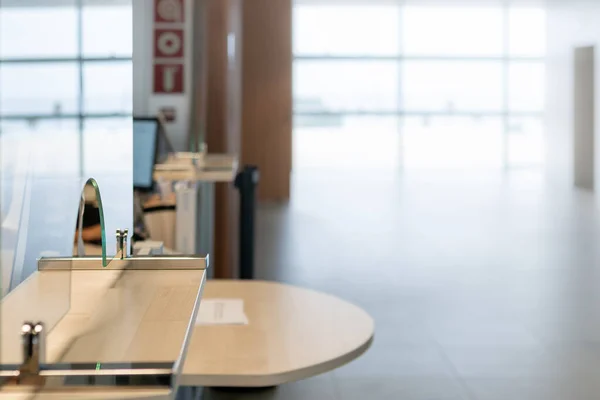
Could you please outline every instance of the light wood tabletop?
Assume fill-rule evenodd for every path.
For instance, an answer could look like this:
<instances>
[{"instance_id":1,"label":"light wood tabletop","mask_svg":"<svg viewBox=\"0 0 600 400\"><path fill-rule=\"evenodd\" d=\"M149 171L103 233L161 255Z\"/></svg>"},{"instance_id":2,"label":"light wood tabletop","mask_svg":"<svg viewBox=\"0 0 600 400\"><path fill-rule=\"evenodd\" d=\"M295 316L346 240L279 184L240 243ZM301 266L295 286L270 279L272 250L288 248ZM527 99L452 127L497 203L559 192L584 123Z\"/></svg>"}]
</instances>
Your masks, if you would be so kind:
<instances>
[{"instance_id":1,"label":"light wood tabletop","mask_svg":"<svg viewBox=\"0 0 600 400\"><path fill-rule=\"evenodd\" d=\"M195 326L181 380L181 385L216 387L264 387L273 386L314 376L337 368L359 357L369 348L374 336L374 321L366 312L354 305L333 296L315 291L278 283L259 281L230 281L209 280L204 287L203 299L216 298L240 298L244 300L245 311L250 323L244 326Z\"/></svg>"},{"instance_id":2,"label":"light wood tabletop","mask_svg":"<svg viewBox=\"0 0 600 400\"><path fill-rule=\"evenodd\" d=\"M4 364L18 364L22 361L20 331L24 319L44 322L48 330L46 345L46 362L172 362L179 358L190 320L196 314L200 285L205 279L205 270L148 271L142 270L79 270L75 271L41 271L35 273L2 300L0 331L2 335L0 361Z\"/></svg>"},{"instance_id":3,"label":"light wood tabletop","mask_svg":"<svg viewBox=\"0 0 600 400\"><path fill-rule=\"evenodd\" d=\"M37 271L3 299L0 305L0 329L1 335L0 361L4 364L20 364L22 360L20 329L25 319L32 321L43 321L48 332L46 340L46 363L66 363L173 362L185 355L184 346L189 337L199 305L201 287L206 278L205 270L107 270ZM35 394L21 392L22 398L33 399L76 398L80 399L113 398L167 398L169 391L164 389L130 389L118 391L96 390L92 393L74 392L72 388L67 392ZM18 398L9 388L3 388L0 392L0 398Z\"/></svg>"},{"instance_id":4,"label":"light wood tabletop","mask_svg":"<svg viewBox=\"0 0 600 400\"><path fill-rule=\"evenodd\" d=\"M357 358L369 348L374 336L374 320L360 308L333 296L315 291L272 282L252 281L207 281L204 287L203 298L242 298L249 324L245 326L194 326L179 384L188 386L255 387L274 386L320 374L337 368ZM48 336L47 361L87 361L91 359L115 361L155 361L175 357L177 340L185 329L186 318L181 310L188 307L194 296L190 289L206 278L203 271L138 271L132 276L114 271L75 271L69 272L44 271L36 273L2 301L2 334L8 334L22 323L22 315L43 316L53 327ZM122 392L97 392L84 397L73 394L74 398L168 398L168 394L160 391L133 392L129 389ZM3 339L1 357L4 363L18 363L21 357L20 350ZM47 399L70 398L68 393L36 395L22 393L24 399ZM36 314L30 305L45 303L46 313ZM70 287L73 283L67 302L57 293ZM0 398L14 398L15 393L0 392Z\"/></svg>"}]
</instances>

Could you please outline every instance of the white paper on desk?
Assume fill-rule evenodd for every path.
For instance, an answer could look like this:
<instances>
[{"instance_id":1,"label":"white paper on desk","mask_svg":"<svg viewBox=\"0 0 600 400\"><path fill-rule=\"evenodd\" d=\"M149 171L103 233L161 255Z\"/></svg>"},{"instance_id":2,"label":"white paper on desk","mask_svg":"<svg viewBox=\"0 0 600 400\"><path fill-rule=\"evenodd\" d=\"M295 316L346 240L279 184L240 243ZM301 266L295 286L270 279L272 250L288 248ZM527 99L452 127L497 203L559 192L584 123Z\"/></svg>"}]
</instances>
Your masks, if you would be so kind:
<instances>
[{"instance_id":1,"label":"white paper on desk","mask_svg":"<svg viewBox=\"0 0 600 400\"><path fill-rule=\"evenodd\" d=\"M226 299L211 298L207 299L202 299L200 305L196 322L196 325L247 325L249 322L247 317L244 312L244 303L243 299Z\"/></svg>"}]
</instances>

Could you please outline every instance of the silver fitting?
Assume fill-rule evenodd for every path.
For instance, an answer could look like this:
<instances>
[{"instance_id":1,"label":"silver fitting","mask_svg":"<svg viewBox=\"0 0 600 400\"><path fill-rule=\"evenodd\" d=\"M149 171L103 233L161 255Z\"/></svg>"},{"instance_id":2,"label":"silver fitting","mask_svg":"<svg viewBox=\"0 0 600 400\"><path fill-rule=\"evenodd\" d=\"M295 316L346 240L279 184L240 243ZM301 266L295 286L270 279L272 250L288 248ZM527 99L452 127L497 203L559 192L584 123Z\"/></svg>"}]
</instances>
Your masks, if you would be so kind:
<instances>
[{"instance_id":1,"label":"silver fitting","mask_svg":"<svg viewBox=\"0 0 600 400\"><path fill-rule=\"evenodd\" d=\"M23 363L20 369L20 374L24 376L38 376L40 372L40 365L44 362L45 346L45 330L42 322L33 323L31 322L25 322L22 326L21 331L23 355Z\"/></svg>"},{"instance_id":2,"label":"silver fitting","mask_svg":"<svg viewBox=\"0 0 600 400\"><path fill-rule=\"evenodd\" d=\"M128 229L118 229L116 230L117 250L117 257L121 259L125 259L127 256L127 245Z\"/></svg>"}]
</instances>

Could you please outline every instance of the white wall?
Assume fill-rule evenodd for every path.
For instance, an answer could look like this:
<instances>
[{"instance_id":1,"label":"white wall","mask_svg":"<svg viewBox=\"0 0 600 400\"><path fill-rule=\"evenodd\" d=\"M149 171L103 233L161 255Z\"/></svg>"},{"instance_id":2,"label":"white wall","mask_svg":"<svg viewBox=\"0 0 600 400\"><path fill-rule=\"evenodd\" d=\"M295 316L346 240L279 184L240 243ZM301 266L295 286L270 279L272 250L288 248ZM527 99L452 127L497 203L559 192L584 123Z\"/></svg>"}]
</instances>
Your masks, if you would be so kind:
<instances>
[{"instance_id":1,"label":"white wall","mask_svg":"<svg viewBox=\"0 0 600 400\"><path fill-rule=\"evenodd\" d=\"M574 143L573 139L574 119L574 51L576 47L595 45L600 45L600 26L597 22L600 18L600 4L595 1L575 0L548 0L548 10L547 14L548 30L547 109L547 160L548 176L552 181L567 182L573 185L574 167ZM595 187L600 188L600 162L596 162L595 169ZM595 87L595 115L600 116L599 97L599 89ZM594 158L600 161L600 140L595 140ZM600 63L596 60L596 76L600 76ZM596 137L600 133L596 127ZM596 79L596 86L600 80Z\"/></svg>"},{"instance_id":2,"label":"white wall","mask_svg":"<svg viewBox=\"0 0 600 400\"><path fill-rule=\"evenodd\" d=\"M184 79L185 91L184 95L156 95L152 93L153 87L153 12L153 1L147 0L133 0L133 86L134 90L133 99L133 111L135 116L154 116L163 107L175 107L177 115L175 122L167 124L167 133L171 142L177 151L188 150L188 135L190 120L192 86L192 29L193 1L186 1L185 48L185 75Z\"/></svg>"}]
</instances>

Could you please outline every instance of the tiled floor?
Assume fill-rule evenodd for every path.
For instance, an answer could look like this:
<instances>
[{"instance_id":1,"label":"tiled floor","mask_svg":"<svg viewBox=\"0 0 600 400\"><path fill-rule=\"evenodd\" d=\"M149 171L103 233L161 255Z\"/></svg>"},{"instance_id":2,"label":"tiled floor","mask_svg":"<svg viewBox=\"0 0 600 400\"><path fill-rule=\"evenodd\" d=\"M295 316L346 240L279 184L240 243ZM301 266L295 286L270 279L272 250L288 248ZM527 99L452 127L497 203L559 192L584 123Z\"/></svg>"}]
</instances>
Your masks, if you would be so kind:
<instances>
[{"instance_id":1,"label":"tiled floor","mask_svg":"<svg viewBox=\"0 0 600 400\"><path fill-rule=\"evenodd\" d=\"M377 321L374 345L362 358L329 374L268 390L249 393L210 391L208 399L292 399L511 400L600 400L600 262L600 217L591 195L565 187L545 184L540 175L530 172L395 172L311 171L296 172L293 198L288 206L262 206L258 215L257 261L259 278L278 280L332 293L362 306Z\"/></svg>"}]
</instances>

